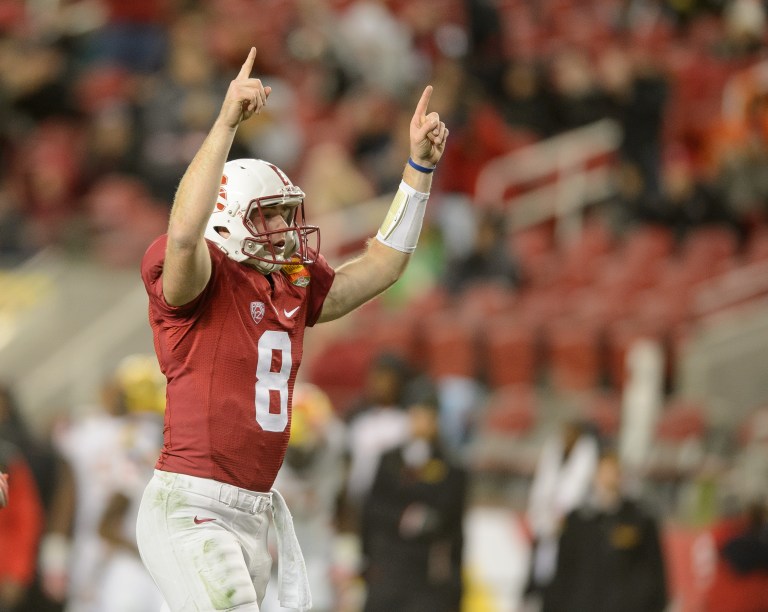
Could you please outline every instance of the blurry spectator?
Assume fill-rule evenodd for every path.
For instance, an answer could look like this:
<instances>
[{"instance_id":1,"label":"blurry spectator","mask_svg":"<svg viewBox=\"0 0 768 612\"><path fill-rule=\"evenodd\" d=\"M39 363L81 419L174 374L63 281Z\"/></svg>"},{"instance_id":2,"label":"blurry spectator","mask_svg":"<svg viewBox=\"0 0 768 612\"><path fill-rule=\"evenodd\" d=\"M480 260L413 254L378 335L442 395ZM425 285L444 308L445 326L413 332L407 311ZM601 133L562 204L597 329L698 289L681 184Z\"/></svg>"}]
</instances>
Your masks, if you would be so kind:
<instances>
[{"instance_id":1,"label":"blurry spectator","mask_svg":"<svg viewBox=\"0 0 768 612\"><path fill-rule=\"evenodd\" d=\"M723 130L723 142L719 149L717 188L721 190L729 208L740 218L755 222L763 221L768 215L768 136L764 128L765 123L763 118L765 101L759 97L748 103L747 116L740 118L739 124Z\"/></svg>"},{"instance_id":2,"label":"blurry spectator","mask_svg":"<svg viewBox=\"0 0 768 612\"><path fill-rule=\"evenodd\" d=\"M563 131L585 126L607 116L608 112L607 98L597 81L597 76L589 57L584 49L570 48L554 54L549 67L550 85L554 103L554 113L557 131Z\"/></svg>"},{"instance_id":3,"label":"blurry spectator","mask_svg":"<svg viewBox=\"0 0 768 612\"><path fill-rule=\"evenodd\" d=\"M88 213L89 240L92 251L101 261L116 266L136 265L154 238L167 227L168 215L166 205L152 198L146 185L137 178L114 174L105 176L95 183L85 199Z\"/></svg>"},{"instance_id":4,"label":"blurry spectator","mask_svg":"<svg viewBox=\"0 0 768 612\"><path fill-rule=\"evenodd\" d=\"M84 164L87 180L92 181L111 173L137 175L139 168L139 158L142 134L138 120L139 110L137 106L125 101L107 104L95 111L88 123L87 157Z\"/></svg>"},{"instance_id":5,"label":"blurry spectator","mask_svg":"<svg viewBox=\"0 0 768 612\"><path fill-rule=\"evenodd\" d=\"M557 568L553 581L545 593L543 612L614 612L618 610L630 612L661 612L666 609L668 598L663 551L661 545L659 526L655 517L637 501L628 497L623 488L622 472L618 457L613 451L607 451L601 455L590 494L584 503L567 515L560 538Z\"/></svg>"},{"instance_id":6,"label":"blurry spectator","mask_svg":"<svg viewBox=\"0 0 768 612\"><path fill-rule=\"evenodd\" d=\"M342 423L336 418L329 398L321 389L306 383L298 383L294 389L290 439L285 459L276 480L275 485L292 509L295 530L306 562L313 602L312 610L316 612L334 612L339 609L335 581L335 549L337 501L343 485L345 429ZM276 575L260 609L266 612L278 610L276 587Z\"/></svg>"},{"instance_id":7,"label":"blurry spectator","mask_svg":"<svg viewBox=\"0 0 768 612\"><path fill-rule=\"evenodd\" d=\"M380 0L356 0L338 15L338 30L348 54L346 58L354 60L354 67L357 74L371 89L383 91L395 96L412 84L418 75L416 71L417 63L414 58L409 33L404 24L391 13L387 2Z\"/></svg>"},{"instance_id":8,"label":"blurry spectator","mask_svg":"<svg viewBox=\"0 0 768 612\"><path fill-rule=\"evenodd\" d=\"M699 16L705 13L718 11L722 8L723 0L664 0L661 4L666 13L670 16L672 22L680 28L684 29L688 26Z\"/></svg>"},{"instance_id":9,"label":"blurry spectator","mask_svg":"<svg viewBox=\"0 0 768 612\"><path fill-rule=\"evenodd\" d=\"M76 123L51 120L40 124L22 141L14 155L9 180L24 205L24 211L30 220L35 246L64 245L68 241L73 224L80 212L79 198L83 187L83 164L86 149L83 130Z\"/></svg>"},{"instance_id":10,"label":"blurry spectator","mask_svg":"<svg viewBox=\"0 0 768 612\"><path fill-rule=\"evenodd\" d=\"M723 14L725 41L725 51L731 56L739 57L752 55L763 47L764 34L766 25L766 4L760 0L728 0L725 4Z\"/></svg>"},{"instance_id":11,"label":"blurry spectator","mask_svg":"<svg viewBox=\"0 0 768 612\"><path fill-rule=\"evenodd\" d=\"M482 82L487 90L491 91L498 81L500 75L504 68L503 63L505 57L503 23L501 13L496 3L488 2L481 0L464 0L464 5L467 18L467 26L469 37L469 51L466 59L467 69L470 75Z\"/></svg>"},{"instance_id":12,"label":"blurry spectator","mask_svg":"<svg viewBox=\"0 0 768 612\"><path fill-rule=\"evenodd\" d=\"M131 71L147 73L159 70L164 63L167 41L167 26L173 16L174 0L144 0L140 2L125 2L121 0L99 0L105 12L105 22L91 34L91 53L96 61L121 65Z\"/></svg>"},{"instance_id":13,"label":"blurry spectator","mask_svg":"<svg viewBox=\"0 0 768 612\"><path fill-rule=\"evenodd\" d=\"M51 594L67 600L66 612L97 612L105 609L102 598L110 599L110 588L115 587L124 610L148 610L148 602L159 602L156 588L135 552L135 518L139 498L151 475L153 463L162 438L162 423L150 414L164 406L164 379L153 356L128 356L121 362L102 389L102 405L72 424L58 436L58 444L68 467L57 486L55 512L51 517L50 528L44 539L41 560L45 585Z\"/></svg>"},{"instance_id":14,"label":"blurry spectator","mask_svg":"<svg viewBox=\"0 0 768 612\"><path fill-rule=\"evenodd\" d=\"M154 193L170 205L179 179L207 134L207 128L213 121L219 109L218 91L225 87L216 62L205 43L205 22L201 22L192 14L176 23L172 31L167 60L162 71L157 72L149 83L145 95L142 112L143 149L141 157L141 173L152 187ZM232 153L234 157L245 152L240 144Z\"/></svg>"},{"instance_id":15,"label":"blurry spectator","mask_svg":"<svg viewBox=\"0 0 768 612\"><path fill-rule=\"evenodd\" d=\"M447 261L445 283L446 287L452 294L458 294L475 283L494 282L511 289L516 287L522 282L522 273L516 261L508 248L504 216L491 210L480 212L475 233L474 244L468 253L454 261Z\"/></svg>"},{"instance_id":16,"label":"blurry spectator","mask_svg":"<svg viewBox=\"0 0 768 612\"><path fill-rule=\"evenodd\" d=\"M0 436L0 477L4 480L7 472L7 504L0 511L0 540L3 552L0 556L0 611L9 612L29 610L27 598L27 593L34 580L38 548L38 543L44 520L43 510L34 478L22 453L14 446Z\"/></svg>"},{"instance_id":17,"label":"blurry spectator","mask_svg":"<svg viewBox=\"0 0 768 612\"><path fill-rule=\"evenodd\" d=\"M141 612L160 609L163 602L161 595L141 561L136 542L136 525L139 506L146 484L152 476L155 463L162 446L163 434L162 414L165 406L165 380L160 371L154 355L131 355L121 361L114 376L117 386L116 392L120 397L114 400L124 404L125 413L120 424L120 447L115 449L114 458L112 491L98 526L99 534L106 545L99 575L99 583L94 610L116 612Z\"/></svg>"},{"instance_id":18,"label":"blurry spectator","mask_svg":"<svg viewBox=\"0 0 768 612\"><path fill-rule=\"evenodd\" d=\"M506 123L500 110L492 104L487 92L484 92L479 84L468 79L462 81L463 87L460 108L454 110L458 119L451 127L451 139L457 141L452 147L446 150L446 154L441 163L441 174L436 176L442 191L451 193L455 192L474 195L478 175L485 164L490 160L513 151L538 140L534 133L524 130L515 129Z\"/></svg>"},{"instance_id":19,"label":"blurry spectator","mask_svg":"<svg viewBox=\"0 0 768 612\"><path fill-rule=\"evenodd\" d=\"M287 57L297 62L294 67L296 74L290 79L294 86L301 101L298 110L305 123L310 121L314 130L321 126L319 120L326 118L333 112L335 103L345 94L349 87L359 82L358 66L346 47L345 40L338 32L339 24L333 9L325 0L305 0L296 4L297 12L297 22L293 23L285 42Z\"/></svg>"},{"instance_id":20,"label":"blurry spectator","mask_svg":"<svg viewBox=\"0 0 768 612\"><path fill-rule=\"evenodd\" d=\"M463 592L462 579L463 520L467 493L467 481L464 469L452 464L439 445L438 406L436 392L428 382L420 380L410 386L405 402L410 425L410 435L404 444L382 455L373 486L365 501L361 535L364 560L364 577L368 586L365 612L421 612L428 609L437 612L459 612Z\"/></svg>"},{"instance_id":21,"label":"blurry spectator","mask_svg":"<svg viewBox=\"0 0 768 612\"><path fill-rule=\"evenodd\" d=\"M55 483L56 461L55 452L48 441L39 439L31 433L23 416L15 395L9 386L0 385L0 437L16 446L23 456L33 476L45 510L50 507L51 492Z\"/></svg>"},{"instance_id":22,"label":"blurry spectator","mask_svg":"<svg viewBox=\"0 0 768 612\"><path fill-rule=\"evenodd\" d=\"M615 230L619 234L633 225L640 223L655 222L660 222L661 217L659 197L651 195L641 169L636 164L629 162L624 162L619 164L615 171L614 178L616 185L616 195L608 207L607 214Z\"/></svg>"},{"instance_id":23,"label":"blurry spectator","mask_svg":"<svg viewBox=\"0 0 768 612\"><path fill-rule=\"evenodd\" d=\"M83 162L86 185L90 185L105 175L113 172L134 175L139 173L144 134L141 123L142 106L140 80L121 66L99 65L80 70L72 86L78 107L85 113L86 150Z\"/></svg>"},{"instance_id":24,"label":"blurry spectator","mask_svg":"<svg viewBox=\"0 0 768 612\"><path fill-rule=\"evenodd\" d=\"M313 213L318 216L372 199L375 194L372 184L361 172L347 148L339 142L325 141L316 145L308 150L303 167L304 171L300 181L306 188L308 193L313 193ZM342 242L345 235L345 227L331 227L323 234L323 243L332 245L331 249Z\"/></svg>"},{"instance_id":25,"label":"blurry spectator","mask_svg":"<svg viewBox=\"0 0 768 612\"><path fill-rule=\"evenodd\" d=\"M739 512L724 517L715 523L699 543L707 547L714 561L713 571L711 575L705 577L707 583L702 610L708 612L752 612L761 608L768 599L768 522L766 518L766 510L764 502L754 502Z\"/></svg>"},{"instance_id":26,"label":"blurry spectator","mask_svg":"<svg viewBox=\"0 0 768 612\"><path fill-rule=\"evenodd\" d=\"M2 128L15 133L31 130L35 124L52 119L73 118L79 114L71 94L68 56L64 47L23 38L10 37L0 42L0 82L3 91L2 104L7 107L5 112L9 113L8 124Z\"/></svg>"},{"instance_id":27,"label":"blurry spectator","mask_svg":"<svg viewBox=\"0 0 768 612\"><path fill-rule=\"evenodd\" d=\"M531 566L527 591L531 599L535 600L546 591L555 573L558 561L558 539L563 520L573 510L581 505L587 496L595 473L599 452L598 442L592 431L581 421L568 420L555 435L549 437L543 444L534 473L530 491L526 516L532 536Z\"/></svg>"},{"instance_id":28,"label":"blurry spectator","mask_svg":"<svg viewBox=\"0 0 768 612\"><path fill-rule=\"evenodd\" d=\"M36 491L35 495L41 505L42 521L46 522L56 510L53 501L53 493L57 484L59 458L50 441L33 436L26 424L15 396L10 387L0 385L0 439L12 443L22 457L33 478ZM37 612L52 612L61 608L45 594L40 573L36 572L26 595L26 604L30 610Z\"/></svg>"},{"instance_id":29,"label":"blurry spectator","mask_svg":"<svg viewBox=\"0 0 768 612\"><path fill-rule=\"evenodd\" d=\"M394 98L379 91L360 86L349 91L337 105L335 125L340 134L344 134L350 148L350 152L356 163L378 191L392 187L387 180L391 178L388 156L393 147L401 144L400 137L393 133L393 125L404 126L403 115L398 115L398 107Z\"/></svg>"},{"instance_id":30,"label":"blurry spectator","mask_svg":"<svg viewBox=\"0 0 768 612\"><path fill-rule=\"evenodd\" d=\"M346 518L352 522L351 529L357 531L360 507L374 479L381 454L402 443L408 434L408 417L402 409L402 394L409 376L408 364L398 356L383 353L373 363L368 374L365 392L361 405L351 412L348 421L349 468L346 486L346 512L350 513Z\"/></svg>"},{"instance_id":31,"label":"blurry spectator","mask_svg":"<svg viewBox=\"0 0 768 612\"><path fill-rule=\"evenodd\" d=\"M607 115L618 121L622 132L621 156L624 161L635 165L641 173L645 194L655 197L659 194L662 134L665 107L667 102L669 85L652 60L642 55L633 59L628 53L617 47L605 49L598 61L600 84L606 95Z\"/></svg>"},{"instance_id":32,"label":"blurry spectator","mask_svg":"<svg viewBox=\"0 0 768 612\"><path fill-rule=\"evenodd\" d=\"M698 177L689 154L681 148L675 147L668 153L663 171L663 177L661 199L658 210L659 219L647 219L651 221L659 221L673 230L678 240L682 240L690 231L700 227L715 225L730 227L740 236L743 231L742 222L728 207L724 197L713 186L706 183Z\"/></svg>"},{"instance_id":33,"label":"blurry spectator","mask_svg":"<svg viewBox=\"0 0 768 612\"><path fill-rule=\"evenodd\" d=\"M539 137L545 137L553 135L556 127L552 113L551 100L543 90L542 76L539 66L531 61L514 61L507 65L502 74L501 90L502 96L500 103L503 116L507 124L513 127L530 130Z\"/></svg>"}]
</instances>

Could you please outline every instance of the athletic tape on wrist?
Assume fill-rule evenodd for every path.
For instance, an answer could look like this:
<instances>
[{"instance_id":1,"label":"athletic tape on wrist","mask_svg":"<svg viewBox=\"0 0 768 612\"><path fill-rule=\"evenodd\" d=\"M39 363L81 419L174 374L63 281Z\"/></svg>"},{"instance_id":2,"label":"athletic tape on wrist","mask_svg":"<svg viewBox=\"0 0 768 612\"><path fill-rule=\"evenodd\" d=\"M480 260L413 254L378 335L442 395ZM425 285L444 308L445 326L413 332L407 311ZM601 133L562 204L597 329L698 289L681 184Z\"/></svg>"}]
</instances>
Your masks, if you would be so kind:
<instances>
[{"instance_id":1,"label":"athletic tape on wrist","mask_svg":"<svg viewBox=\"0 0 768 612\"><path fill-rule=\"evenodd\" d=\"M421 229L429 193L418 192L402 180L387 214L376 236L379 241L392 248L405 253L412 253L416 247Z\"/></svg>"}]
</instances>

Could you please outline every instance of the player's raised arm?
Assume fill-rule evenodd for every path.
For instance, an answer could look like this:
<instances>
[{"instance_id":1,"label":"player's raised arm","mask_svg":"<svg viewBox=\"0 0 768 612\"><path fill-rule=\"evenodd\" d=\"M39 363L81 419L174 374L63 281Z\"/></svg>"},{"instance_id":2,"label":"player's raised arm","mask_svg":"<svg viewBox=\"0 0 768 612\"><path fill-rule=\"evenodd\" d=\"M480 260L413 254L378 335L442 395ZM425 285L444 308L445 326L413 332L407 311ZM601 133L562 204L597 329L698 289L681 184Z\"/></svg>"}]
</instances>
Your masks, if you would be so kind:
<instances>
[{"instance_id":1,"label":"player's raised arm","mask_svg":"<svg viewBox=\"0 0 768 612\"><path fill-rule=\"evenodd\" d=\"M366 251L360 256L342 265L337 271L331 288L325 301L320 321L329 321L344 315L380 293L393 284L401 275L418 241L432 180L432 174L443 153L449 132L436 112L427 113L433 86L427 86L418 103L410 124L410 155L397 193L375 239L371 240Z\"/></svg>"},{"instance_id":2,"label":"player's raised arm","mask_svg":"<svg viewBox=\"0 0 768 612\"><path fill-rule=\"evenodd\" d=\"M166 254L163 272L163 291L166 301L172 305L181 305L189 302L202 292L211 274L210 256L203 237L207 221L216 201L223 171L236 131L240 123L259 113L266 103L272 88L263 85L260 79L250 77L256 55L256 48L251 48L249 54L235 79L231 81L219 114L208 135L188 167L178 187L170 217Z\"/></svg>"}]
</instances>

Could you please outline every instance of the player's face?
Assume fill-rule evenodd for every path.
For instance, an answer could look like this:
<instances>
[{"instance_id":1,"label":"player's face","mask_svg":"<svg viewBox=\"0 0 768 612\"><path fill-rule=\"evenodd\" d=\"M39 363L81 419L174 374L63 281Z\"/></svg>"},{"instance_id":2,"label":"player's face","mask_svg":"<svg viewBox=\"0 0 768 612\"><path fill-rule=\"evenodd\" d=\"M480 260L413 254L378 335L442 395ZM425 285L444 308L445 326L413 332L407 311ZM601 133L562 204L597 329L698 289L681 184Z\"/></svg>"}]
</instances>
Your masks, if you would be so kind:
<instances>
[{"instance_id":1,"label":"player's face","mask_svg":"<svg viewBox=\"0 0 768 612\"><path fill-rule=\"evenodd\" d=\"M273 247L280 249L285 245L285 234L281 231L287 229L293 221L296 209L296 205L275 205L259 208L254 208L250 215L250 221L257 232L262 233L269 233L265 240L269 241Z\"/></svg>"}]
</instances>

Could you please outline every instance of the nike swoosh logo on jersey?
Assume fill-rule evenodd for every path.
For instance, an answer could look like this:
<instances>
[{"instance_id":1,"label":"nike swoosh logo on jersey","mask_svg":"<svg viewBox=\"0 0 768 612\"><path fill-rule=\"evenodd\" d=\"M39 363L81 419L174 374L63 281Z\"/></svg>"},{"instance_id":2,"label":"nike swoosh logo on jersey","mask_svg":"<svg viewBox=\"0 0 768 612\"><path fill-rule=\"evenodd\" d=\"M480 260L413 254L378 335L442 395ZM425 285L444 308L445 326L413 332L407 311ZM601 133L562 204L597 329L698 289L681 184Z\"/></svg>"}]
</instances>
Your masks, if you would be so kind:
<instances>
[{"instance_id":1,"label":"nike swoosh logo on jersey","mask_svg":"<svg viewBox=\"0 0 768 612\"><path fill-rule=\"evenodd\" d=\"M196 515L193 520L195 524L200 524L214 521L217 519L213 518L198 518Z\"/></svg>"},{"instance_id":2,"label":"nike swoosh logo on jersey","mask_svg":"<svg viewBox=\"0 0 768 612\"><path fill-rule=\"evenodd\" d=\"M300 306L298 306L293 309L289 311L284 309L284 313L287 318L290 318L299 310Z\"/></svg>"}]
</instances>

